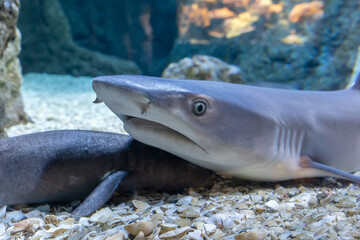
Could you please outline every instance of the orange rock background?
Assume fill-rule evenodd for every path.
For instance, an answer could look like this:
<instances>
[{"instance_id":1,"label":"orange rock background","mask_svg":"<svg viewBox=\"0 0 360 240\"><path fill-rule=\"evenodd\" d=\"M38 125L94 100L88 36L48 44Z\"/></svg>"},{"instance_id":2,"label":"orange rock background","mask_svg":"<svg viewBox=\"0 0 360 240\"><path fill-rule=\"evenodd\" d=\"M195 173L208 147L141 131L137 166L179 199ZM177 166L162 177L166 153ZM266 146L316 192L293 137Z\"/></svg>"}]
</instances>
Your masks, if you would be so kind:
<instances>
[{"instance_id":1,"label":"orange rock background","mask_svg":"<svg viewBox=\"0 0 360 240\"><path fill-rule=\"evenodd\" d=\"M55 73L67 73L81 75L87 74L114 73L105 69L121 69L111 65L111 61L99 61L104 64L97 68L89 64L88 58L80 57L75 58L67 45L58 40L66 38L80 47L128 61L140 67L142 74L159 76L170 63L177 62L186 57L192 58L196 54L213 56L241 68L244 82L273 82L290 85L302 89L336 89L345 87L355 62L356 52L360 43L360 1L326 0L167 0L124 0L92 1L88 5L79 0L48 0L35 2L27 1L22 2L23 16L20 11L20 29L23 34L23 49L20 58L25 72L36 71ZM57 21L42 21L44 15L50 20L49 14L61 12L52 10L55 4L48 4L43 6L43 2L57 2L65 14L56 14ZM63 56L63 60L59 60L56 56Z\"/></svg>"}]
</instances>

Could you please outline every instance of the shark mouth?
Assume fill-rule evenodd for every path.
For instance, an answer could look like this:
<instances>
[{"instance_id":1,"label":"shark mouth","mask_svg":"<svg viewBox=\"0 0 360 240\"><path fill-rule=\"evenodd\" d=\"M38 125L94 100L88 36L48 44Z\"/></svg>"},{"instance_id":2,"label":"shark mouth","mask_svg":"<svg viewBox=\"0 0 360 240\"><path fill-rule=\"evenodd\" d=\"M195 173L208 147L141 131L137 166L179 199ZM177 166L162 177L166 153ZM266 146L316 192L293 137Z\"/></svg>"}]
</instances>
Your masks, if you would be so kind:
<instances>
[{"instance_id":1,"label":"shark mouth","mask_svg":"<svg viewBox=\"0 0 360 240\"><path fill-rule=\"evenodd\" d=\"M195 146L200 149L204 152L208 154L208 152L199 144L195 141L191 139L191 138L172 128L157 122L141 118L125 115L117 116L123 121L124 125L124 129L132 136L137 140L142 141L143 136L147 135L156 141L157 139L161 139L170 141L170 142L174 141L180 144L189 145ZM153 146L161 148L161 146ZM151 145L151 142L146 143Z\"/></svg>"},{"instance_id":2,"label":"shark mouth","mask_svg":"<svg viewBox=\"0 0 360 240\"><path fill-rule=\"evenodd\" d=\"M202 146L190 137L173 128L155 121L153 121L137 116L127 115L119 111L115 111L109 106L108 106L117 116L119 118L122 120L124 129L135 139L146 144L150 145L154 147L160 148L166 151L171 151L168 149L176 149L176 151L181 151L185 152L186 148L194 150L194 148L199 150L203 153L209 154ZM148 109L151 104L150 100L143 110L141 114L145 116ZM96 100L95 98L94 103L100 103L105 102L97 95ZM185 150L181 149L182 147L176 146L178 145L183 146ZM172 142L173 146L170 145Z\"/></svg>"}]
</instances>

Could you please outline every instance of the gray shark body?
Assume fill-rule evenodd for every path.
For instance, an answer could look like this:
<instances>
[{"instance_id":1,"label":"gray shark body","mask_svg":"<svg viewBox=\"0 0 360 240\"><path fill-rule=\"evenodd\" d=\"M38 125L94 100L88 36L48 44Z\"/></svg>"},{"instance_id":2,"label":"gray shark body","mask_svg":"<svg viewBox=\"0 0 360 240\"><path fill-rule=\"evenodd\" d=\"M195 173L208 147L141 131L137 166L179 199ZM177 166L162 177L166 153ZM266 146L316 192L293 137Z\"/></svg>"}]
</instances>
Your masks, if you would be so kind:
<instances>
[{"instance_id":1,"label":"gray shark body","mask_svg":"<svg viewBox=\"0 0 360 240\"><path fill-rule=\"evenodd\" d=\"M116 189L120 191L131 191L139 188L169 191L175 191L192 186L209 186L213 181L213 173L205 169L200 168L164 151L141 143L126 135L91 131L67 130L60 130L24 135L0 140L0 205L10 205L22 203L35 203L86 199L73 213L77 217L88 215L102 206L112 195Z\"/></svg>"},{"instance_id":2,"label":"gray shark body","mask_svg":"<svg viewBox=\"0 0 360 240\"><path fill-rule=\"evenodd\" d=\"M353 88L336 91L308 91L275 89L216 82L165 79L141 76L105 76L93 79L93 87L98 96L96 102L104 102L124 123L125 130L134 138L144 143L170 152L200 166L219 172L230 174L237 177L265 181L276 181L308 177L329 176L336 176L359 182L359 178L348 173L360 169L360 98L359 81L355 81Z\"/></svg>"}]
</instances>

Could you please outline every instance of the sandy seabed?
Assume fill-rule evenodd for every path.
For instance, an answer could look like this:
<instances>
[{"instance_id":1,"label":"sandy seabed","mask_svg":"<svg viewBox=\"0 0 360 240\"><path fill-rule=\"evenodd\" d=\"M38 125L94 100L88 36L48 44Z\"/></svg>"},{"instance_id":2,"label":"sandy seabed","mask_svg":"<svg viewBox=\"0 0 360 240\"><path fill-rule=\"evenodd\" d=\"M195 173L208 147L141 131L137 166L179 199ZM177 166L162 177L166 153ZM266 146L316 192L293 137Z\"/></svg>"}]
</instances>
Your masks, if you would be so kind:
<instances>
[{"instance_id":1,"label":"sandy seabed","mask_svg":"<svg viewBox=\"0 0 360 240\"><path fill-rule=\"evenodd\" d=\"M85 239L212 239L360 239L360 212L359 203L360 189L358 185L329 178L291 181L279 183L261 183L220 178L211 189L186 189L183 193L174 194L150 192L139 192L136 196L130 197L124 202L116 205L111 203L93 215L75 220L70 213L77 203L31 206L26 206L14 208L4 207L0 209L0 239L66 239L70 240ZM14 136L34 132L58 129L82 129L115 132L123 132L121 121L103 104L92 104L95 96L91 86L91 78L40 74L26 74L22 88L25 110L34 122L28 124L15 126L7 130L8 136Z\"/></svg>"},{"instance_id":2,"label":"sandy seabed","mask_svg":"<svg viewBox=\"0 0 360 240\"><path fill-rule=\"evenodd\" d=\"M59 129L75 129L105 131L123 133L121 121L103 104L93 104L96 95L92 88L92 77L76 77L59 75L39 74L32 73L24 76L24 81L21 89L25 110L33 122L24 125L22 124L12 127L7 130L8 136L14 136L29 133L36 132Z\"/></svg>"}]
</instances>

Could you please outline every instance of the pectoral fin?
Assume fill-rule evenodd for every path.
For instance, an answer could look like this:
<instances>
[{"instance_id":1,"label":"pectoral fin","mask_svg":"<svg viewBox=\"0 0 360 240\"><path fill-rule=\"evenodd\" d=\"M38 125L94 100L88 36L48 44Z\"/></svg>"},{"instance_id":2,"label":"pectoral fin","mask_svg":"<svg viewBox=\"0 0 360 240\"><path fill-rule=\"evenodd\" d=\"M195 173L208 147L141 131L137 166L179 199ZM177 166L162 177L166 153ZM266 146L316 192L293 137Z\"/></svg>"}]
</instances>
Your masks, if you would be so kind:
<instances>
[{"instance_id":1,"label":"pectoral fin","mask_svg":"<svg viewBox=\"0 0 360 240\"><path fill-rule=\"evenodd\" d=\"M330 173L334 174L341 178L348 180L355 183L360 184L360 177L356 176L352 174L336 168L314 161L309 157L308 156L304 156L300 158L300 166L304 168L315 168L321 170L326 171Z\"/></svg>"},{"instance_id":2,"label":"pectoral fin","mask_svg":"<svg viewBox=\"0 0 360 240\"><path fill-rule=\"evenodd\" d=\"M83 216L87 216L95 211L105 204L111 197L124 177L128 174L124 171L118 171L111 174L104 179L91 193L73 212L73 216L77 219Z\"/></svg>"}]
</instances>

